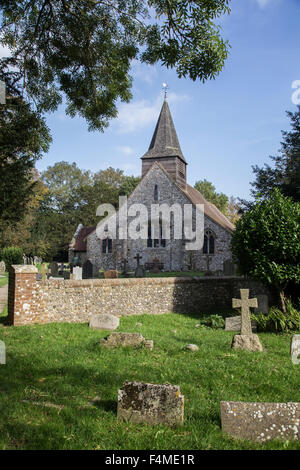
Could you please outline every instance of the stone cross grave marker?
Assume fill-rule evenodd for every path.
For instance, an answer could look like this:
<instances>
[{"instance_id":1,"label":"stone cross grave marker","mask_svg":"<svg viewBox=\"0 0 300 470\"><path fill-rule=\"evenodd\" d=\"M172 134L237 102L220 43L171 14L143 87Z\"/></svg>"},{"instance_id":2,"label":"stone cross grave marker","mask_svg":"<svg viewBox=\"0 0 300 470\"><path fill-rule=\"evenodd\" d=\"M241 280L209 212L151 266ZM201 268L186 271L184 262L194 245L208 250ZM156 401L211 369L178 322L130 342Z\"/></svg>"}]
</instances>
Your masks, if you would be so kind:
<instances>
[{"instance_id":1,"label":"stone cross grave marker","mask_svg":"<svg viewBox=\"0 0 300 470\"><path fill-rule=\"evenodd\" d=\"M89 279L93 277L93 265L90 260L86 260L82 267L82 279Z\"/></svg>"},{"instance_id":2,"label":"stone cross grave marker","mask_svg":"<svg viewBox=\"0 0 300 470\"><path fill-rule=\"evenodd\" d=\"M232 299L232 308L241 308L241 335L251 335L252 331L250 315L250 307L254 308L258 306L257 298L249 299L249 289L240 289L241 299Z\"/></svg>"},{"instance_id":3,"label":"stone cross grave marker","mask_svg":"<svg viewBox=\"0 0 300 470\"><path fill-rule=\"evenodd\" d=\"M128 271L128 261L125 257L122 261L122 275L126 275Z\"/></svg>"},{"instance_id":4,"label":"stone cross grave marker","mask_svg":"<svg viewBox=\"0 0 300 470\"><path fill-rule=\"evenodd\" d=\"M137 260L137 267L141 264L139 263L142 258L142 257L139 253L133 258Z\"/></svg>"}]
</instances>

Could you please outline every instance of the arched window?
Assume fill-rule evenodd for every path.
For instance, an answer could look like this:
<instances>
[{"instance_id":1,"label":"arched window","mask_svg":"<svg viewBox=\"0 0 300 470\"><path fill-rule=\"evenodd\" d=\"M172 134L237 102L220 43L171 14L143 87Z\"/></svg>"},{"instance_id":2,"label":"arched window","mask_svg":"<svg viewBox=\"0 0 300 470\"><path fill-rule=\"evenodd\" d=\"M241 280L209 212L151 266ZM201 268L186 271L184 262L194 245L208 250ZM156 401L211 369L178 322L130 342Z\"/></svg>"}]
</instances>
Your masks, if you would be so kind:
<instances>
[{"instance_id":1,"label":"arched window","mask_svg":"<svg viewBox=\"0 0 300 470\"><path fill-rule=\"evenodd\" d=\"M151 220L148 221L148 232L147 247L150 248L155 247L153 248L164 247L166 246L166 240L162 238L162 221L160 218L159 225L159 239L152 239L151 236Z\"/></svg>"},{"instance_id":2,"label":"arched window","mask_svg":"<svg viewBox=\"0 0 300 470\"><path fill-rule=\"evenodd\" d=\"M159 185L155 184L154 189L154 201L158 201L158 186Z\"/></svg>"},{"instance_id":3,"label":"arched window","mask_svg":"<svg viewBox=\"0 0 300 470\"><path fill-rule=\"evenodd\" d=\"M204 235L203 254L214 254L215 252L215 236L211 230L206 230Z\"/></svg>"},{"instance_id":4,"label":"arched window","mask_svg":"<svg viewBox=\"0 0 300 470\"><path fill-rule=\"evenodd\" d=\"M104 238L106 239L102 239L102 252L103 254L112 253L112 239L108 238Z\"/></svg>"}]
</instances>

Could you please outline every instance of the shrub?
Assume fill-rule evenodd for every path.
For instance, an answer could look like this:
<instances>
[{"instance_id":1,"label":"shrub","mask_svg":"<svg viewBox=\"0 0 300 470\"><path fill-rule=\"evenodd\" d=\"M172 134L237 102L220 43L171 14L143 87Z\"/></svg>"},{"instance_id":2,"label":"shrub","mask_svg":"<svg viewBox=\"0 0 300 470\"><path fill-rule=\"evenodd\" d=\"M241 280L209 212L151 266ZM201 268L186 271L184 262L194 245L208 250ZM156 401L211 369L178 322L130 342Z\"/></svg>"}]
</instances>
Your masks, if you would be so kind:
<instances>
[{"instance_id":1,"label":"shrub","mask_svg":"<svg viewBox=\"0 0 300 470\"><path fill-rule=\"evenodd\" d=\"M225 321L222 316L215 314L207 317L202 320L201 323L214 329L223 329L225 325Z\"/></svg>"},{"instance_id":2,"label":"shrub","mask_svg":"<svg viewBox=\"0 0 300 470\"><path fill-rule=\"evenodd\" d=\"M279 308L272 307L268 315L260 314L252 314L250 319L256 320L259 331L283 332L287 332L295 330L300 330L300 311L295 308L292 304L290 300L286 301L287 312L283 313Z\"/></svg>"},{"instance_id":3,"label":"shrub","mask_svg":"<svg viewBox=\"0 0 300 470\"><path fill-rule=\"evenodd\" d=\"M7 247L2 249L2 258L5 263L6 267L7 271L9 267L14 264L22 264L23 262L23 253L21 248L19 247L13 246L11 247Z\"/></svg>"}]
</instances>

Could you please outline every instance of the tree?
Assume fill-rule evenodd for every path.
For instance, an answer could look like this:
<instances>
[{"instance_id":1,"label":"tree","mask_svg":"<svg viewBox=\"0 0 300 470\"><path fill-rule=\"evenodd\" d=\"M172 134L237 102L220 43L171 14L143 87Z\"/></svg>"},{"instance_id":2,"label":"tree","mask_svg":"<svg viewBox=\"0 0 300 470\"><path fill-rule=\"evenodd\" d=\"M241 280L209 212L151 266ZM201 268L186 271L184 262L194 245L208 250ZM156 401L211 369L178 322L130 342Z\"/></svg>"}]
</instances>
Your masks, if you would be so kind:
<instances>
[{"instance_id":1,"label":"tree","mask_svg":"<svg viewBox=\"0 0 300 470\"><path fill-rule=\"evenodd\" d=\"M67 114L73 117L78 114L86 118L90 129L104 129L117 114L117 101L130 101L132 80L129 74L132 62L136 59L149 64L162 63L165 67L175 68L179 77L188 77L193 80L199 79L204 81L216 77L222 69L228 54L229 43L222 39L216 20L221 16L230 12L229 0L197 0L189 2L178 0L16 0L0 0L1 34L0 44L10 47L12 56L0 60L0 79L13 88L16 95L21 95L29 102L35 102L39 111L54 111L65 97Z\"/></svg>"},{"instance_id":2,"label":"tree","mask_svg":"<svg viewBox=\"0 0 300 470\"><path fill-rule=\"evenodd\" d=\"M28 202L32 195L36 184L36 179L34 175L34 166L36 161L42 156L42 152L47 151L51 140L48 129L44 121L39 114L31 109L30 105L19 99L11 98L6 105L0 103L0 225L15 223L22 219Z\"/></svg>"},{"instance_id":3,"label":"tree","mask_svg":"<svg viewBox=\"0 0 300 470\"><path fill-rule=\"evenodd\" d=\"M197 182L196 182L194 186L204 197L207 201L213 203L221 212L225 214L228 206L229 201L228 196L227 196L223 193L217 193L216 190L215 186L210 182L205 179L202 180Z\"/></svg>"},{"instance_id":4,"label":"tree","mask_svg":"<svg viewBox=\"0 0 300 470\"><path fill-rule=\"evenodd\" d=\"M300 204L293 202L291 198L283 196L277 188L270 193L268 199L258 199L252 209L245 213L237 223L232 239L232 253L239 263L241 273L246 274L276 288L280 296L282 310L286 313L285 296L285 290L290 282L300 283Z\"/></svg>"},{"instance_id":5,"label":"tree","mask_svg":"<svg viewBox=\"0 0 300 470\"><path fill-rule=\"evenodd\" d=\"M283 194L290 197L295 201L300 201L300 105L295 113L286 112L291 121L291 131L282 131L283 139L281 143L281 148L278 155L269 157L276 163L273 168L266 164L262 169L257 166L252 168L256 176L256 181L252 182L253 189L251 194L255 197L259 195L266 198L274 188L279 188Z\"/></svg>"}]
</instances>

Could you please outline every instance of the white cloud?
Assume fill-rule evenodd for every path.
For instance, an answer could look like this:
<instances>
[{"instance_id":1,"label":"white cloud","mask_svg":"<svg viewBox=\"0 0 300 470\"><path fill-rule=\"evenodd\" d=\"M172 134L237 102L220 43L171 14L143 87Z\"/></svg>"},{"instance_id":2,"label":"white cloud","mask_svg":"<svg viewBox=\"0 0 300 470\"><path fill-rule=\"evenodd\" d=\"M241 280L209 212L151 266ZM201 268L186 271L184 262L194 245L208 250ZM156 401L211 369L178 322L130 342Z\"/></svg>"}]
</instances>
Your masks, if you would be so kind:
<instances>
[{"instance_id":1,"label":"white cloud","mask_svg":"<svg viewBox=\"0 0 300 470\"><path fill-rule=\"evenodd\" d=\"M273 2L273 0L256 0L260 8L264 8L269 5L269 4Z\"/></svg>"},{"instance_id":2,"label":"white cloud","mask_svg":"<svg viewBox=\"0 0 300 470\"><path fill-rule=\"evenodd\" d=\"M132 155L134 153L134 149L132 147L128 146L119 146L118 145L117 150L125 155Z\"/></svg>"},{"instance_id":3,"label":"white cloud","mask_svg":"<svg viewBox=\"0 0 300 470\"><path fill-rule=\"evenodd\" d=\"M119 109L119 113L116 122L120 132L125 133L134 132L156 122L162 105L162 95L160 94L155 101L151 103L150 101L145 99L121 105ZM189 99L188 95L179 95L175 93L168 93L168 103L178 103Z\"/></svg>"},{"instance_id":4,"label":"white cloud","mask_svg":"<svg viewBox=\"0 0 300 470\"><path fill-rule=\"evenodd\" d=\"M143 64L139 61L137 60L133 60L132 63L132 72L134 79L139 79L151 85L157 77L158 73L157 69L155 66L147 64Z\"/></svg>"}]
</instances>

